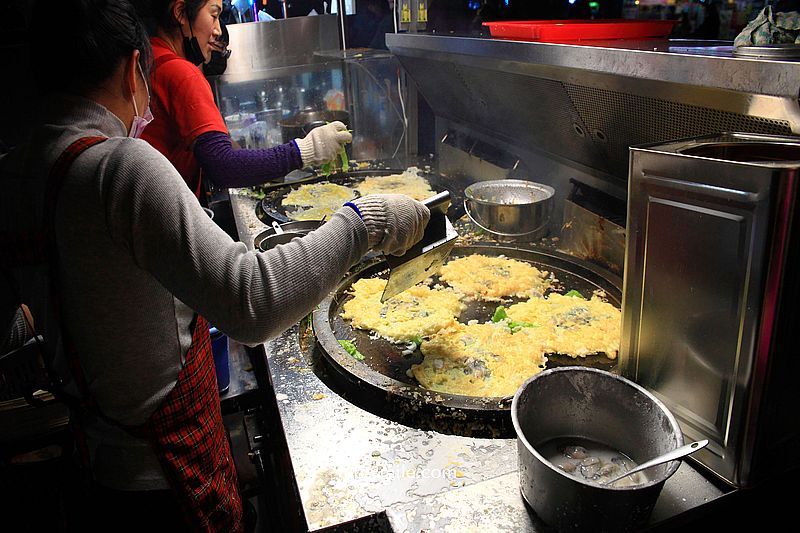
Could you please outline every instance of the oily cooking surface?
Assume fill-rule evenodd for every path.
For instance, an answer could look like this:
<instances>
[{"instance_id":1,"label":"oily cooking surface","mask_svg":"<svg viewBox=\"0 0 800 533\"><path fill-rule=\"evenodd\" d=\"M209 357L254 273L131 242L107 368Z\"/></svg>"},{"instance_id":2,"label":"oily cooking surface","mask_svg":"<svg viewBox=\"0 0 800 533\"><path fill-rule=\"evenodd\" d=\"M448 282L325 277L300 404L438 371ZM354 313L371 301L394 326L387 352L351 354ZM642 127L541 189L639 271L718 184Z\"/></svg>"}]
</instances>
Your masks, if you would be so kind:
<instances>
[{"instance_id":1,"label":"oily cooking surface","mask_svg":"<svg viewBox=\"0 0 800 533\"><path fill-rule=\"evenodd\" d=\"M385 283L383 279L367 278L356 281L350 288L340 316L352 327L369 332L368 344L381 338L395 343L411 341L409 345L398 348L406 359L415 359L406 369L406 375L428 389L455 394L478 396L509 396L528 377L544 369L548 353L562 354L570 358L586 357L615 359L619 344L620 313L617 308L603 301L605 294L598 290L591 300L558 294L573 288L565 278L566 286L554 273L523 261L474 254L451 260L438 277L382 304L379 300ZM511 305L502 317L493 312L498 303ZM353 337L357 347L365 345L363 340ZM482 269L485 275L474 275ZM477 283L481 278L489 283ZM585 291L586 285L577 287Z\"/></svg>"}]
</instances>

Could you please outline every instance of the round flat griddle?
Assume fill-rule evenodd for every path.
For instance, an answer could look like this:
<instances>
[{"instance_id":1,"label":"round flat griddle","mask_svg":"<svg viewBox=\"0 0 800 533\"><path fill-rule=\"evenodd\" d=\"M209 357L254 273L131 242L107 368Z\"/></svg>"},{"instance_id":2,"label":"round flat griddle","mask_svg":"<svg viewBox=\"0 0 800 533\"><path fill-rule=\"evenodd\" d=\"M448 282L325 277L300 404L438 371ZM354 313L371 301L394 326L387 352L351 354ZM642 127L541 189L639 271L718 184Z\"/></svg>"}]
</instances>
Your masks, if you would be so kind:
<instances>
[{"instance_id":1,"label":"round flat griddle","mask_svg":"<svg viewBox=\"0 0 800 533\"><path fill-rule=\"evenodd\" d=\"M256 210L259 219L268 224L273 220L282 223L294 220L287 212L283 202L287 195L303 185L322 183L331 183L353 188L367 177L402 174L406 169L369 169L367 170L352 170L345 173L337 173L326 176L320 176L280 186L272 186L264 189L265 196L258 204ZM449 189L453 198L449 212L451 219L456 219L463 215L463 202L457 198L458 194L451 185L447 177L436 174L419 171L419 175L423 176L430 184L432 190L436 193ZM290 212L298 206L291 206Z\"/></svg>"},{"instance_id":2,"label":"round flat griddle","mask_svg":"<svg viewBox=\"0 0 800 533\"><path fill-rule=\"evenodd\" d=\"M367 409L378 406L383 416L391 416L406 424L475 437L510 437L514 435L510 417L510 398L484 398L442 393L423 388L408 372L413 364L419 363L424 359L419 348L410 356L402 354L404 346L393 344L383 339L371 338L368 331L356 329L340 317L343 305L351 296L347 293L352 284L364 277L385 277L388 273L385 261L380 260L365 266L345 279L333 293L321 303L312 318L317 343L337 378L337 386L347 394L348 389ZM604 291L608 301L617 307L621 306L621 280L612 274L579 259L555 252L534 250L487 244L455 247L450 258L475 254L494 256L503 255L510 258L525 261L542 270L553 272L558 281L552 290L563 292L574 289L588 297L596 290ZM601 354L575 358L561 354L548 354L547 368L573 365L588 366L610 371L616 371L616 361ZM471 320L488 322L498 305L510 305L526 298L507 298L500 302L470 301L458 320L464 324ZM346 339L353 341L365 360L357 360L348 354L337 341Z\"/></svg>"}]
</instances>

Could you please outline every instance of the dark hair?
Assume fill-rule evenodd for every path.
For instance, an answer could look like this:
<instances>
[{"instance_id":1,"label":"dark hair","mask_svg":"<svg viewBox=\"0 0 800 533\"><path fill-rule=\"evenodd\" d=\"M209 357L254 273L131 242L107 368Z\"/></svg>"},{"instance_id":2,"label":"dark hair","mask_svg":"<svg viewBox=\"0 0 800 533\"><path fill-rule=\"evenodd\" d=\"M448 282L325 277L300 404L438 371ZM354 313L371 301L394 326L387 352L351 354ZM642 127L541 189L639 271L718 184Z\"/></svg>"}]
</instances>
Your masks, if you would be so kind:
<instances>
[{"instance_id":1,"label":"dark hair","mask_svg":"<svg viewBox=\"0 0 800 533\"><path fill-rule=\"evenodd\" d=\"M111 77L121 60L127 59L134 50L140 50L140 63L145 79L149 79L152 53L146 31L133 6L128 0L61 0L57 2L40 0L34 12L48 13L31 26L30 36L32 65L37 82L43 91L81 92L95 87Z\"/></svg>"},{"instance_id":2,"label":"dark hair","mask_svg":"<svg viewBox=\"0 0 800 533\"><path fill-rule=\"evenodd\" d=\"M147 18L155 27L167 30L177 28L179 24L172 14L172 10L175 0L137 0L137 6L142 16ZM189 21L193 23L202 7L209 1L207 0L185 0L185 10Z\"/></svg>"}]
</instances>

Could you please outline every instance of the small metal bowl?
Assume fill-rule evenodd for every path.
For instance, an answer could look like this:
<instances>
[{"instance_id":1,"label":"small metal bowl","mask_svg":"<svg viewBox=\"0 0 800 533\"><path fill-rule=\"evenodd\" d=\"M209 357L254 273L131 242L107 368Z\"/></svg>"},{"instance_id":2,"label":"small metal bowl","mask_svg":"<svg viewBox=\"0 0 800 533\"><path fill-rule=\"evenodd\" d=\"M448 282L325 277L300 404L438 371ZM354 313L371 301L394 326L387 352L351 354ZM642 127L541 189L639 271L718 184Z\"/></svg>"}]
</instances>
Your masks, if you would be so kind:
<instances>
[{"instance_id":1,"label":"small metal bowl","mask_svg":"<svg viewBox=\"0 0 800 533\"><path fill-rule=\"evenodd\" d=\"M552 211L555 191L551 186L524 180L502 179L474 183L464 190L465 197L464 204L467 214L474 223L486 231L503 237L536 239L546 235L547 227Z\"/></svg>"},{"instance_id":2,"label":"small metal bowl","mask_svg":"<svg viewBox=\"0 0 800 533\"><path fill-rule=\"evenodd\" d=\"M315 220L311 221L293 221L279 225L283 232L278 234L273 227L258 234L254 239L254 247L261 251L266 251L280 244L286 244L296 237L302 237L321 226L321 221Z\"/></svg>"}]
</instances>

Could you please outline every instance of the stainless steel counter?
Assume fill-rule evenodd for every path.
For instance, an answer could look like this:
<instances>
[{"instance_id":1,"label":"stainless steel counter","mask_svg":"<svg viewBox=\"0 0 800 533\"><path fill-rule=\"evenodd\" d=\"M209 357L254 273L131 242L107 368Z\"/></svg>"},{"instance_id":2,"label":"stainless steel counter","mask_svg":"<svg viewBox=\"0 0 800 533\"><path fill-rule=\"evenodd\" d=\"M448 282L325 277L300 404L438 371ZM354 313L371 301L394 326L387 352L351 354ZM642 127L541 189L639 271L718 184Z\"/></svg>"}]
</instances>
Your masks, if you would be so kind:
<instances>
[{"instance_id":1,"label":"stainless steel counter","mask_svg":"<svg viewBox=\"0 0 800 533\"><path fill-rule=\"evenodd\" d=\"M547 529L526 507L518 489L516 440L471 438L415 429L376 415L346 400L335 391L336 386L326 378L326 365L309 340L308 324L305 320L264 346L278 411L307 529L313 531L336 525L377 525L395 531L542 531ZM718 501L725 493L690 464L686 462L666 484L652 516L652 524L664 524L686 512ZM253 237L266 228L254 215L255 200L231 191L231 203L241 240L251 249Z\"/></svg>"}]
</instances>

